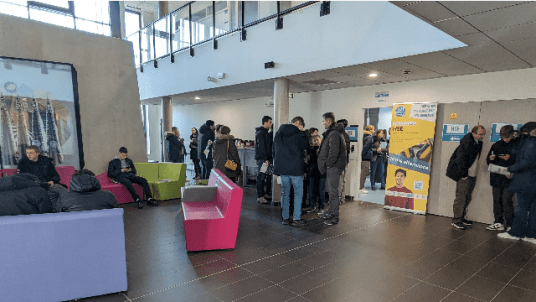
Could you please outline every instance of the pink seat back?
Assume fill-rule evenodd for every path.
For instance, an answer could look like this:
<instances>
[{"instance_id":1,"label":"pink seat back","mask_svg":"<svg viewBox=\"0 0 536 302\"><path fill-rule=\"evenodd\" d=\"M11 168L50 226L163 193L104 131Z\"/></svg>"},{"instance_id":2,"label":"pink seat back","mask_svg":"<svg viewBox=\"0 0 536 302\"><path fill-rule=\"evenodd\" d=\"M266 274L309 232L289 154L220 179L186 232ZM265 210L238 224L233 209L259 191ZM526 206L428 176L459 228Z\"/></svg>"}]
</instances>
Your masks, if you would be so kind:
<instances>
[{"instance_id":1,"label":"pink seat back","mask_svg":"<svg viewBox=\"0 0 536 302\"><path fill-rule=\"evenodd\" d=\"M217 182L218 177L225 177L225 176L220 170L216 169L212 169L209 178L208 185L211 186L215 186Z\"/></svg>"},{"instance_id":2,"label":"pink seat back","mask_svg":"<svg viewBox=\"0 0 536 302\"><path fill-rule=\"evenodd\" d=\"M232 212L236 212L236 207L238 204L238 215L239 217L242 200L243 193L242 189L228 178L226 177L220 177L217 182L217 190L214 199L214 201L224 217L228 217L228 213L232 215Z\"/></svg>"},{"instance_id":3,"label":"pink seat back","mask_svg":"<svg viewBox=\"0 0 536 302\"><path fill-rule=\"evenodd\" d=\"M109 177L108 177L106 172L101 174L96 176L96 177L99 181L101 185L101 187L111 184L113 184L112 183Z\"/></svg>"},{"instance_id":4,"label":"pink seat back","mask_svg":"<svg viewBox=\"0 0 536 302\"><path fill-rule=\"evenodd\" d=\"M2 176L8 176L17 174L17 169L4 169L0 170L2 171Z\"/></svg>"},{"instance_id":5,"label":"pink seat back","mask_svg":"<svg viewBox=\"0 0 536 302\"><path fill-rule=\"evenodd\" d=\"M74 174L75 170L73 166L60 166L56 167L56 171L57 171L60 177L60 183L65 184L63 185L69 186L69 184L73 174Z\"/></svg>"}]
</instances>

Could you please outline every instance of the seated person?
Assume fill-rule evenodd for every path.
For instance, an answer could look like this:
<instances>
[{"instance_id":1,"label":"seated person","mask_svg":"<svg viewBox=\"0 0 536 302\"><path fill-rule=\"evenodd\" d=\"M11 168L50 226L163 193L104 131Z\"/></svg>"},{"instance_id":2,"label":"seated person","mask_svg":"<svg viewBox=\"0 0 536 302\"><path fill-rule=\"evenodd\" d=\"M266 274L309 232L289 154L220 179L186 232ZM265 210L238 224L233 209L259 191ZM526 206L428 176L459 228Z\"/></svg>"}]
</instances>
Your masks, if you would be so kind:
<instances>
[{"instance_id":1,"label":"seated person","mask_svg":"<svg viewBox=\"0 0 536 302\"><path fill-rule=\"evenodd\" d=\"M121 147L118 154L109 164L107 176L125 186L137 204L139 209L143 208L142 204L142 200L137 194L132 184L135 183L142 186L144 194L147 199L147 203L157 207L158 203L152 198L150 187L146 179L138 176L136 176L136 170L134 164L131 159L127 158L128 154L127 148Z\"/></svg>"},{"instance_id":2,"label":"seated person","mask_svg":"<svg viewBox=\"0 0 536 302\"><path fill-rule=\"evenodd\" d=\"M53 212L53 206L45 188L41 184L38 178L34 175L27 173L23 173L10 176L0 177L0 216L17 215L23 215L49 213ZM44 186L49 184L43 183Z\"/></svg>"},{"instance_id":3,"label":"seated person","mask_svg":"<svg viewBox=\"0 0 536 302\"><path fill-rule=\"evenodd\" d=\"M414 198L399 196L392 196L386 194L385 199L385 205L414 210ZM404 182L406 177L406 171L403 169L397 169L395 172L395 186L386 191L405 193L407 197L409 195L414 193L409 189L404 186Z\"/></svg>"},{"instance_id":4,"label":"seated person","mask_svg":"<svg viewBox=\"0 0 536 302\"><path fill-rule=\"evenodd\" d=\"M83 211L89 210L110 209L118 207L118 203L113 193L101 189L100 183L93 172L84 168L74 173L70 182L70 190L60 196L58 203L55 209L58 212Z\"/></svg>"},{"instance_id":5,"label":"seated person","mask_svg":"<svg viewBox=\"0 0 536 302\"><path fill-rule=\"evenodd\" d=\"M47 188L47 190L49 197L53 204L55 205L60 195L67 191L66 187L60 183L60 177L54 166L53 161L51 158L41 155L38 147L34 145L31 145L26 148L26 157L20 160L17 168L19 173L29 173L35 175L41 183L49 183L43 187Z\"/></svg>"}]
</instances>

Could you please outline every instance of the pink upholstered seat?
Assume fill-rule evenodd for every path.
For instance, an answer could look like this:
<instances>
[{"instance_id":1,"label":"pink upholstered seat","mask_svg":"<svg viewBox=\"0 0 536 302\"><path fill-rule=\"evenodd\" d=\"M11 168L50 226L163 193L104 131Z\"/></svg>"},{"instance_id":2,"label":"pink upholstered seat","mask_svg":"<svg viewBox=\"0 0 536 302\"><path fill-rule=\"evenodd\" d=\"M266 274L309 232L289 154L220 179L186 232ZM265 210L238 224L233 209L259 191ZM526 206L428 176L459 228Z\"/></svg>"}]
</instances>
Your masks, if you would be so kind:
<instances>
[{"instance_id":1,"label":"pink upholstered seat","mask_svg":"<svg viewBox=\"0 0 536 302\"><path fill-rule=\"evenodd\" d=\"M65 184L63 185L69 186L69 184L73 174L74 174L75 170L73 166L59 166L55 167L60 177L60 183Z\"/></svg>"},{"instance_id":2,"label":"pink upholstered seat","mask_svg":"<svg viewBox=\"0 0 536 302\"><path fill-rule=\"evenodd\" d=\"M13 175L17 174L17 169L3 169L1 170L2 172L2 176L6 176Z\"/></svg>"},{"instance_id":3,"label":"pink upholstered seat","mask_svg":"<svg viewBox=\"0 0 536 302\"><path fill-rule=\"evenodd\" d=\"M101 189L110 191L114 194L119 204L126 203L134 202L134 200L126 188L126 187L120 184L113 183L107 175L107 173L103 173L95 177L99 180L101 185ZM137 194L141 197L143 197L143 191L142 187L136 184L133 184Z\"/></svg>"},{"instance_id":4,"label":"pink upholstered seat","mask_svg":"<svg viewBox=\"0 0 536 302\"><path fill-rule=\"evenodd\" d=\"M217 187L214 199L210 201L197 201L183 202L182 204L186 245L187 251L195 251L225 249L231 249L235 248L240 216L243 194L243 190L228 178L216 175L222 175L219 170L213 168L210 178L214 177L214 182Z\"/></svg>"}]
</instances>

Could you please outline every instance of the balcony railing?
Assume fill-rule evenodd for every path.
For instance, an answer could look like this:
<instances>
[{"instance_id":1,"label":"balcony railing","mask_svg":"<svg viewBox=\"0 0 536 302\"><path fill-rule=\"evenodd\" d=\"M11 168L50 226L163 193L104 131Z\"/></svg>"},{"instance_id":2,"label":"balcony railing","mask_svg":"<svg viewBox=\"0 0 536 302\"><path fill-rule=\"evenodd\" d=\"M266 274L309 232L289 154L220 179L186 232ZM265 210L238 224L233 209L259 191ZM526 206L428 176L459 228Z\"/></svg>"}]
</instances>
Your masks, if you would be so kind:
<instances>
[{"instance_id":1,"label":"balcony railing","mask_svg":"<svg viewBox=\"0 0 536 302\"><path fill-rule=\"evenodd\" d=\"M320 3L316 1L300 2L292 1L200 1L196 2L190 2L176 10L146 26L125 39L133 43L135 63L142 71L145 64L152 63L158 68L158 60L168 57L174 62L174 53L189 51L190 56L194 57L194 48L199 45L211 42L215 50L218 46L218 39L237 32L241 32L240 37L242 41L247 39L247 28L275 19L275 29L283 29L283 16L294 12L300 9ZM329 2L322 2L320 10L320 17L329 13Z\"/></svg>"}]
</instances>

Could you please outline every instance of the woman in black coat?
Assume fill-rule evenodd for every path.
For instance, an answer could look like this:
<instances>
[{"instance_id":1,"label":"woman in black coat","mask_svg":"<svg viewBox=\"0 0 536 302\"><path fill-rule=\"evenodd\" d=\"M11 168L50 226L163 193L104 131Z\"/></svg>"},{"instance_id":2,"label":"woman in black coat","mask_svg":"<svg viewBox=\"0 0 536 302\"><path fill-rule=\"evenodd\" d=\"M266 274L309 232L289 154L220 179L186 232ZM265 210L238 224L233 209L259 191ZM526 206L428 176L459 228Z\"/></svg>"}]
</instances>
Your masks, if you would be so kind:
<instances>
[{"instance_id":1,"label":"woman in black coat","mask_svg":"<svg viewBox=\"0 0 536 302\"><path fill-rule=\"evenodd\" d=\"M214 168L218 169L225 175L233 181L236 182L237 177L241 174L241 165L239 156L237 148L236 148L234 136L230 135L230 128L226 126L222 126L216 134L216 139L214 143L213 156L214 164ZM227 160L231 160L237 164L237 168L233 170L226 168L225 165Z\"/></svg>"},{"instance_id":2,"label":"woman in black coat","mask_svg":"<svg viewBox=\"0 0 536 302\"><path fill-rule=\"evenodd\" d=\"M184 157L186 153L184 143L184 139L180 138L180 133L176 126L172 128L173 133L167 133L166 139L168 142L168 157L171 162L176 163L184 163Z\"/></svg>"},{"instance_id":3,"label":"woman in black coat","mask_svg":"<svg viewBox=\"0 0 536 302\"><path fill-rule=\"evenodd\" d=\"M190 159L193 161L194 165L195 175L194 179L198 180L201 179L201 170L200 161L198 155L198 131L196 127L192 128L192 133L190 137Z\"/></svg>"},{"instance_id":4,"label":"woman in black coat","mask_svg":"<svg viewBox=\"0 0 536 302\"><path fill-rule=\"evenodd\" d=\"M376 174L378 174L381 184L381 189L385 191L385 180L384 175L385 171L385 161L387 154L387 150L381 148L381 144L386 141L383 130L378 130L375 135L373 139L372 149L371 168L371 173L370 177L371 187L372 190L376 190L375 183Z\"/></svg>"}]
</instances>

